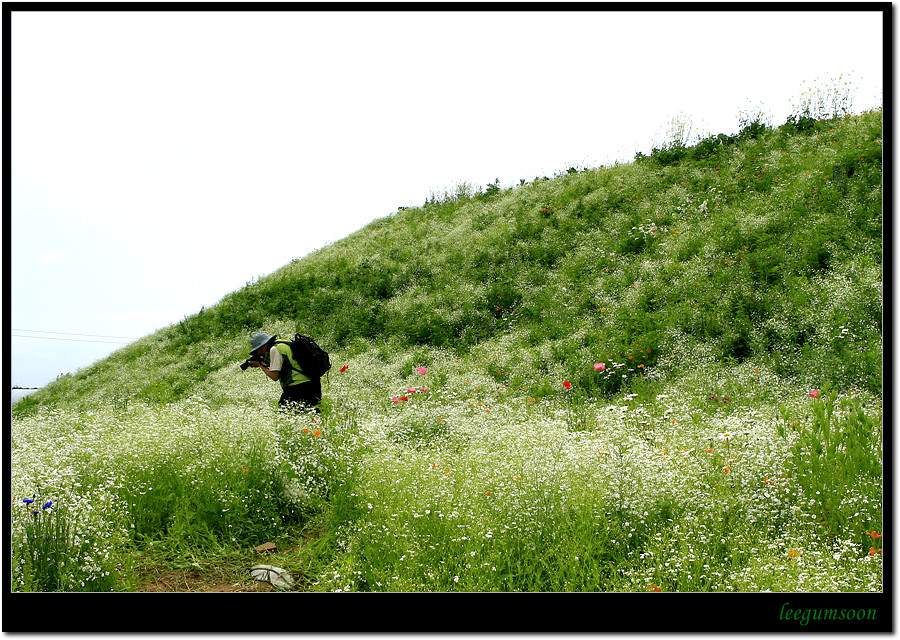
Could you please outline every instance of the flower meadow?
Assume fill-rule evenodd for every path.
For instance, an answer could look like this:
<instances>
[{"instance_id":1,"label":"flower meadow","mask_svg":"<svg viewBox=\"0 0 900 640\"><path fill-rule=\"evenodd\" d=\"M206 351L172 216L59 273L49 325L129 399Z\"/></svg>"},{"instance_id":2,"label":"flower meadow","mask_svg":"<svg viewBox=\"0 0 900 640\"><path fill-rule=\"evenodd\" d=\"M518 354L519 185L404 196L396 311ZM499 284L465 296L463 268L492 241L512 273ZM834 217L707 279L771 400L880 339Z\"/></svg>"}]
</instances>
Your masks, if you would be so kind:
<instances>
[{"instance_id":1,"label":"flower meadow","mask_svg":"<svg viewBox=\"0 0 900 640\"><path fill-rule=\"evenodd\" d=\"M219 304L145 338L17 403L13 410L11 450L12 585L16 591L140 591L146 566L163 564L200 571L225 555L256 563L255 546L274 541L280 550L269 561L293 573L296 588L308 591L881 592L884 543L881 299L881 111L792 121L776 129L752 122L739 135L710 137L690 147L673 143L630 164L567 172L512 188L473 193L468 187L404 210L226 296ZM278 384L240 369L253 331L310 333L332 356L320 416L277 411Z\"/></svg>"},{"instance_id":2,"label":"flower meadow","mask_svg":"<svg viewBox=\"0 0 900 640\"><path fill-rule=\"evenodd\" d=\"M861 389L815 393L777 383L774 374L749 364L729 369L714 365L667 383L636 379L634 391L603 400L572 401L578 387L555 381L562 393L535 398L531 392L551 382L536 378L533 388L506 386L446 350L427 350L427 373L403 374L393 363L381 364L377 347L341 358L345 371L329 373L324 390L331 403L318 422L311 416L285 416L273 411L269 386L229 368L208 383L242 400L212 408L201 394L163 406L103 404L90 413L45 408L14 423L13 534L15 545L14 585L20 589L102 590L127 588L127 554L157 547L174 556L229 545L250 547L285 534L327 510L335 541L320 574L307 576L306 589L354 591L879 591L882 585L880 400ZM53 550L33 549L34 528L65 507L65 528ZM824 456L815 443L826 415L833 437ZM850 440L836 435L860 433L853 464L866 470L846 469ZM35 494L53 505L40 513L18 496ZM52 564L56 581L42 582L35 566ZM714 387L728 391L728 401L705 392ZM482 362L499 359L486 344Z\"/></svg>"},{"instance_id":3,"label":"flower meadow","mask_svg":"<svg viewBox=\"0 0 900 640\"><path fill-rule=\"evenodd\" d=\"M359 474L362 517L347 525L343 563L320 581L320 586L339 590L490 591L644 591L653 588L670 591L864 591L881 589L880 552L872 553L872 532L881 529L880 441L869 440L865 455L876 466L867 477L849 479L827 510L819 509L821 492L796 477L807 470L809 451L799 444L824 402L797 391L758 402L769 376L752 369L730 373L735 397L732 406L713 404L697 390L712 386L724 372L714 370L665 386L646 381L639 392L621 395L612 402L584 402L573 406L564 395L535 402L526 388L514 389L475 377L449 355L434 354L444 366L429 366L429 370L451 369L444 384L399 406L386 405L382 415L368 421L370 458ZM879 411L876 398L830 393L832 428L842 429L857 416ZM830 536L822 526L832 518L841 523Z\"/></svg>"}]
</instances>

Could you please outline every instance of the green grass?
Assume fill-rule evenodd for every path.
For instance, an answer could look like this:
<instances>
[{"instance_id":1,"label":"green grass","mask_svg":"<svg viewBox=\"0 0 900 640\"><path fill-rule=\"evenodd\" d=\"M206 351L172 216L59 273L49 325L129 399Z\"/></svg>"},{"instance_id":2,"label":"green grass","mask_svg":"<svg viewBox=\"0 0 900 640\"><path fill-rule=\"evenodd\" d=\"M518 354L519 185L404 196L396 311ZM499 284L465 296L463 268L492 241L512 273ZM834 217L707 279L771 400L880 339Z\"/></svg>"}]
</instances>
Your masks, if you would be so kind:
<instances>
[{"instance_id":1,"label":"green grass","mask_svg":"<svg viewBox=\"0 0 900 640\"><path fill-rule=\"evenodd\" d=\"M37 493L65 510L72 545L82 550L66 590L137 589L136 567L151 561L194 568L241 557L262 541L318 540L278 560L302 577L302 589L387 591L881 591L882 523L882 234L881 111L831 119L793 118L778 128L750 122L738 135L710 137L692 146L669 144L628 164L565 172L507 189L466 186L380 220L225 297L221 301L29 396L15 405L12 446L14 589L38 589L42 557L26 551L31 513L20 500ZM237 367L255 330L286 335L303 330L331 352L334 368L324 382L322 421L276 413L277 385Z\"/></svg>"}]
</instances>

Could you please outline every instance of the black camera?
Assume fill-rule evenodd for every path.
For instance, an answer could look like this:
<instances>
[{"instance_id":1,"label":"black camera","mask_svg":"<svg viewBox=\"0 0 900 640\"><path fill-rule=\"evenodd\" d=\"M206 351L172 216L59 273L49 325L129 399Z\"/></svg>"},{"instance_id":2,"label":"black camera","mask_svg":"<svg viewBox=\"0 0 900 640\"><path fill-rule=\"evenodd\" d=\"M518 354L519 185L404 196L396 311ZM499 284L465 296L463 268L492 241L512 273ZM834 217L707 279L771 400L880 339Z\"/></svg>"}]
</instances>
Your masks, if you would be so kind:
<instances>
[{"instance_id":1,"label":"black camera","mask_svg":"<svg viewBox=\"0 0 900 640\"><path fill-rule=\"evenodd\" d=\"M253 362L262 362L263 360L261 355L257 354L253 354L245 361L239 365L242 371L244 371L251 366L250 363Z\"/></svg>"}]
</instances>

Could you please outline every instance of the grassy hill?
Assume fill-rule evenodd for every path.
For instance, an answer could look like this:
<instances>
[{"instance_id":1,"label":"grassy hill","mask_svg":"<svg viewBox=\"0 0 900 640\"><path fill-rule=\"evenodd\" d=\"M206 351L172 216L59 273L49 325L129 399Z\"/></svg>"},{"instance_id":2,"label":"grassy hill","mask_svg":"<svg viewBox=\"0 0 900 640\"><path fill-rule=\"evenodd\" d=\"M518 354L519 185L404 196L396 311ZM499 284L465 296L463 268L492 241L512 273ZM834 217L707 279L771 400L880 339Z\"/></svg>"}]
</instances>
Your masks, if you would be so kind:
<instances>
[{"instance_id":1,"label":"grassy hill","mask_svg":"<svg viewBox=\"0 0 900 640\"><path fill-rule=\"evenodd\" d=\"M14 406L14 487L30 497L34 486L66 496L80 515L96 494L115 498L122 508L94 520L122 587L122 548L139 555L164 547L169 558L209 544L242 547L313 526L327 543L283 562L321 562L307 571L307 588L423 590L719 590L870 590L880 588L880 555L871 544L881 519L882 251L882 115L881 111L821 120L795 116L776 129L754 121L737 134L712 136L693 145L670 142L629 164L567 171L510 188L465 186L391 215L235 291L215 304L27 397ZM302 330L330 351L335 368L325 380L324 427L271 416L280 390L256 372L237 369L259 329L285 337ZM49 461L42 448L62 438L68 443ZM813 580L799 579L803 562L818 563Z\"/></svg>"},{"instance_id":2,"label":"grassy hill","mask_svg":"<svg viewBox=\"0 0 900 640\"><path fill-rule=\"evenodd\" d=\"M252 331L279 328L285 336L301 329L337 353L369 342L401 349L444 347L462 356L490 341L504 340L505 361L528 364L529 373L578 379L590 392L619 390L621 377L595 381L584 362L613 361L642 353L645 366L674 374L703 362L764 364L776 375L816 387L828 381L842 388L881 388L881 113L864 116L763 130L707 139L692 148L668 148L630 164L566 173L503 190L492 185L477 193L464 185L458 194L400 211L236 291L215 305L136 343L32 396L33 403L64 396L92 398L98 389L152 401L169 401L188 396L211 374L231 367L244 356ZM145 375L121 374L137 364Z\"/></svg>"}]
</instances>

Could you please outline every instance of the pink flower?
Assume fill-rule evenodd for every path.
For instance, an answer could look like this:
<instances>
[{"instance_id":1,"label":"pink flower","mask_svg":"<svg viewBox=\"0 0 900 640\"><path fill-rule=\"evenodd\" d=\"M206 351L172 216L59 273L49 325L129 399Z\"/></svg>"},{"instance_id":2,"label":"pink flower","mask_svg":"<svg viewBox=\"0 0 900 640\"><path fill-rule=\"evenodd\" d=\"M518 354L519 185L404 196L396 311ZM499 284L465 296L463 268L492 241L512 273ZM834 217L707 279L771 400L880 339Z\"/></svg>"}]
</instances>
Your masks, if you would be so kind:
<instances>
[{"instance_id":1,"label":"pink flower","mask_svg":"<svg viewBox=\"0 0 900 640\"><path fill-rule=\"evenodd\" d=\"M428 388L424 386L420 388L420 392L424 392L423 393L428 391Z\"/></svg>"},{"instance_id":2,"label":"pink flower","mask_svg":"<svg viewBox=\"0 0 900 640\"><path fill-rule=\"evenodd\" d=\"M604 371L606 367L604 363L600 362L602 363L595 363L594 366L594 370Z\"/></svg>"},{"instance_id":3,"label":"pink flower","mask_svg":"<svg viewBox=\"0 0 900 640\"><path fill-rule=\"evenodd\" d=\"M392 399L395 405L399 403L399 399L398 396L394 396Z\"/></svg>"},{"instance_id":4,"label":"pink flower","mask_svg":"<svg viewBox=\"0 0 900 640\"><path fill-rule=\"evenodd\" d=\"M408 393L416 393L416 388L412 387L411 387L407 389Z\"/></svg>"},{"instance_id":5,"label":"pink flower","mask_svg":"<svg viewBox=\"0 0 900 640\"><path fill-rule=\"evenodd\" d=\"M817 399L820 393L820 390L814 390L808 395L811 397L815 399L816 397Z\"/></svg>"},{"instance_id":6,"label":"pink flower","mask_svg":"<svg viewBox=\"0 0 900 640\"><path fill-rule=\"evenodd\" d=\"M565 381L564 380L563 385L567 390L570 389L571 389L571 383L567 381Z\"/></svg>"},{"instance_id":7,"label":"pink flower","mask_svg":"<svg viewBox=\"0 0 900 640\"><path fill-rule=\"evenodd\" d=\"M424 367L417 367L416 370L419 373L423 375L425 375L427 371L428 370Z\"/></svg>"}]
</instances>

